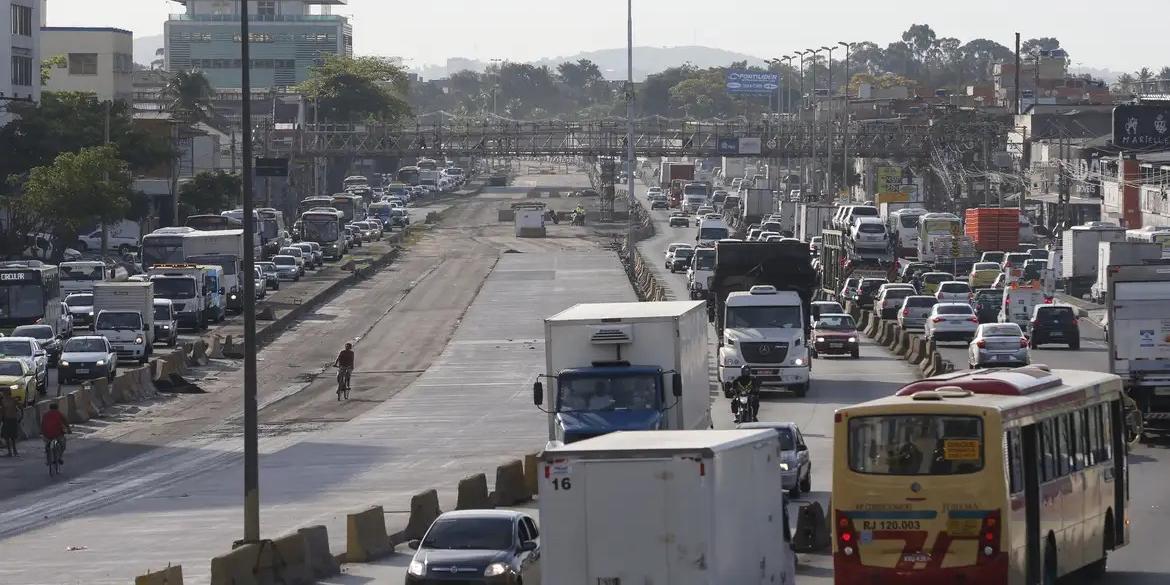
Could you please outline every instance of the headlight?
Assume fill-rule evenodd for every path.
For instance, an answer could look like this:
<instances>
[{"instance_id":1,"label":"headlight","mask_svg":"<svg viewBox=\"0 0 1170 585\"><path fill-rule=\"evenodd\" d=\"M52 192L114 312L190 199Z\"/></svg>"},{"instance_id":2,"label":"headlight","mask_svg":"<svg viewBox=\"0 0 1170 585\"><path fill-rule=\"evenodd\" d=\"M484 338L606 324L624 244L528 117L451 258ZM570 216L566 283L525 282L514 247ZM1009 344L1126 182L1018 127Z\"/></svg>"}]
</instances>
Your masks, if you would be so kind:
<instances>
[{"instance_id":1,"label":"headlight","mask_svg":"<svg viewBox=\"0 0 1170 585\"><path fill-rule=\"evenodd\" d=\"M17 390L21 387L17 384L14 384L9 386L9 389L13 390Z\"/></svg>"},{"instance_id":2,"label":"headlight","mask_svg":"<svg viewBox=\"0 0 1170 585\"><path fill-rule=\"evenodd\" d=\"M857 342L857 338L855 337L849 337L848 340L849 343L855 343Z\"/></svg>"},{"instance_id":3,"label":"headlight","mask_svg":"<svg viewBox=\"0 0 1170 585\"><path fill-rule=\"evenodd\" d=\"M95 313L92 311L91 311L87 314L92 317Z\"/></svg>"},{"instance_id":4,"label":"headlight","mask_svg":"<svg viewBox=\"0 0 1170 585\"><path fill-rule=\"evenodd\" d=\"M421 561L412 560L408 568L408 573L415 576L422 576L425 571L425 567Z\"/></svg>"},{"instance_id":5,"label":"headlight","mask_svg":"<svg viewBox=\"0 0 1170 585\"><path fill-rule=\"evenodd\" d=\"M233 294L230 295L230 298L233 300L237 299L237 295L233 293Z\"/></svg>"},{"instance_id":6,"label":"headlight","mask_svg":"<svg viewBox=\"0 0 1170 585\"><path fill-rule=\"evenodd\" d=\"M134 341L135 344L142 344L144 341L142 337L140 336L138 337L136 337Z\"/></svg>"},{"instance_id":7,"label":"headlight","mask_svg":"<svg viewBox=\"0 0 1170 585\"><path fill-rule=\"evenodd\" d=\"M801 358L796 358L793 362L795 366L800 366L804 365L804 360Z\"/></svg>"},{"instance_id":8,"label":"headlight","mask_svg":"<svg viewBox=\"0 0 1170 585\"><path fill-rule=\"evenodd\" d=\"M167 330L171 329L169 325L164 325L163 324L162 329Z\"/></svg>"},{"instance_id":9,"label":"headlight","mask_svg":"<svg viewBox=\"0 0 1170 585\"><path fill-rule=\"evenodd\" d=\"M68 361L62 360L61 362L60 360L60 365L63 366L67 367L70 365Z\"/></svg>"},{"instance_id":10,"label":"headlight","mask_svg":"<svg viewBox=\"0 0 1170 585\"><path fill-rule=\"evenodd\" d=\"M789 470L789 465L785 462L780 462L779 465L781 470L785 471Z\"/></svg>"},{"instance_id":11,"label":"headlight","mask_svg":"<svg viewBox=\"0 0 1170 585\"><path fill-rule=\"evenodd\" d=\"M823 343L827 340L823 337L817 337L816 340L817 343Z\"/></svg>"},{"instance_id":12,"label":"headlight","mask_svg":"<svg viewBox=\"0 0 1170 585\"><path fill-rule=\"evenodd\" d=\"M497 563L493 563L487 566L484 571L484 576L489 577L498 576L504 574L508 569L508 565L498 562Z\"/></svg>"},{"instance_id":13,"label":"headlight","mask_svg":"<svg viewBox=\"0 0 1170 585\"><path fill-rule=\"evenodd\" d=\"M104 366L106 362L104 361L106 360L98 360L96 363L97 366Z\"/></svg>"}]
</instances>

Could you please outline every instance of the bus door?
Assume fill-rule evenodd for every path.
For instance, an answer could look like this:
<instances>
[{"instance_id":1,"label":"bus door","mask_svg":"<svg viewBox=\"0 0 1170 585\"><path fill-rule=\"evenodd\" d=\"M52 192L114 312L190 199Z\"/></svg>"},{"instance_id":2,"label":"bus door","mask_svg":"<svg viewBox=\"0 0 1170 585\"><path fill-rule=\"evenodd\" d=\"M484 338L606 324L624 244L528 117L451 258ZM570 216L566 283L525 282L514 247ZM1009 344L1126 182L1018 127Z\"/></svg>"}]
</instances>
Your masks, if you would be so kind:
<instances>
[{"instance_id":1,"label":"bus door","mask_svg":"<svg viewBox=\"0 0 1170 585\"><path fill-rule=\"evenodd\" d=\"M1039 467L1041 459L1039 451L1037 425L1033 424L1022 428L1021 433L1023 451L1024 471L1025 522L1026 538L1026 584L1031 585L1038 583L1041 569L1040 510L1041 512Z\"/></svg>"},{"instance_id":2,"label":"bus door","mask_svg":"<svg viewBox=\"0 0 1170 585\"><path fill-rule=\"evenodd\" d=\"M1123 401L1114 401L1109 404L1109 419L1110 425L1104 430L1108 432L1106 436L1112 446L1112 452L1114 495L1113 514L1115 539L1113 547L1118 547L1127 543L1129 538L1126 522L1129 496L1129 489L1127 459L1126 428L1124 405Z\"/></svg>"}]
</instances>

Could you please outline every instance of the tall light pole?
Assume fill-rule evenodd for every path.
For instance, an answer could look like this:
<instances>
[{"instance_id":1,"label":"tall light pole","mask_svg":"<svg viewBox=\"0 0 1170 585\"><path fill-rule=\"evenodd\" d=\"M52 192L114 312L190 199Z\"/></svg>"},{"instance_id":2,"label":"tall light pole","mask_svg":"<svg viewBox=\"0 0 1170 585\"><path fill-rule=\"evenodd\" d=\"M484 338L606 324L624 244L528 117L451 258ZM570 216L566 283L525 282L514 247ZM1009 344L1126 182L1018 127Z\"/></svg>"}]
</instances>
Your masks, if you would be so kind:
<instances>
[{"instance_id":1,"label":"tall light pole","mask_svg":"<svg viewBox=\"0 0 1170 585\"><path fill-rule=\"evenodd\" d=\"M627 39L627 78L626 93L627 117L627 135L626 139L627 145L627 214L628 244L631 254L633 249L633 211L635 200L635 185L634 176L635 172L634 117L634 89L632 68L633 62L633 35L632 12L632 0L628 0L627 5L628 22Z\"/></svg>"},{"instance_id":2,"label":"tall light pole","mask_svg":"<svg viewBox=\"0 0 1170 585\"><path fill-rule=\"evenodd\" d=\"M786 77L782 78L783 95L785 102L784 109L785 117L791 120L791 101L790 88L786 87L788 79ZM785 171L786 177L791 174L791 157L786 150L785 161ZM791 71L792 67L791 63L794 58L791 54L781 58L785 63L787 67L786 71Z\"/></svg>"},{"instance_id":3,"label":"tall light pole","mask_svg":"<svg viewBox=\"0 0 1170 585\"><path fill-rule=\"evenodd\" d=\"M244 476L245 490L244 513L244 543L255 543L260 541L257 377L255 315L255 280L252 276L255 263L253 244L255 223L253 215L253 131L251 118L250 47L248 12L248 2L240 2L241 62L241 126L243 134L242 155L242 194L244 245L243 266L241 270L243 284L244 350L244 375L243 386L244 408Z\"/></svg>"},{"instance_id":4,"label":"tall light pole","mask_svg":"<svg viewBox=\"0 0 1170 585\"><path fill-rule=\"evenodd\" d=\"M845 48L845 80L843 94L843 107L844 113L842 129L842 188L847 190L851 198L852 193L848 181L849 174L848 167L848 136L850 119L849 100L850 73L849 66L851 43L845 42L839 42L837 44Z\"/></svg>"},{"instance_id":5,"label":"tall light pole","mask_svg":"<svg viewBox=\"0 0 1170 585\"><path fill-rule=\"evenodd\" d=\"M833 157L833 146L834 136L832 132L835 124L835 116L833 113L833 97L834 93L832 85L832 53L836 48L836 46L820 48L828 52L828 76L827 87L829 122L828 126L829 132L827 141L825 183L826 189L832 192L831 184Z\"/></svg>"},{"instance_id":6,"label":"tall light pole","mask_svg":"<svg viewBox=\"0 0 1170 585\"><path fill-rule=\"evenodd\" d=\"M797 119L803 123L803 115L805 94L804 87L804 56L808 51L796 51L795 55L799 57L800 61L799 74L800 79L799 88L799 102ZM800 158L800 173L801 179L802 199L807 199L807 194L804 193L807 178L807 159L802 156Z\"/></svg>"},{"instance_id":7,"label":"tall light pole","mask_svg":"<svg viewBox=\"0 0 1170 585\"><path fill-rule=\"evenodd\" d=\"M805 52L810 55L811 91L811 98L810 103L812 111L812 118L810 126L810 163L811 167L810 178L814 187L816 187L818 182L816 135L816 94L817 90L815 72L816 56L822 52L822 49L810 49Z\"/></svg>"}]
</instances>

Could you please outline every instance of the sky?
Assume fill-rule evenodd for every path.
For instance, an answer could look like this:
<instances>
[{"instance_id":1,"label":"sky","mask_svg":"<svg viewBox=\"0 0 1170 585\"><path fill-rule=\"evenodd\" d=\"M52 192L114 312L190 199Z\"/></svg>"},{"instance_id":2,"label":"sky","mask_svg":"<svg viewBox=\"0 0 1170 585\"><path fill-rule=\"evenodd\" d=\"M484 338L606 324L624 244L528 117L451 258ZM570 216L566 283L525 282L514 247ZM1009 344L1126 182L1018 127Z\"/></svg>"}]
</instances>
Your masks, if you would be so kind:
<instances>
[{"instance_id":1,"label":"sky","mask_svg":"<svg viewBox=\"0 0 1170 585\"><path fill-rule=\"evenodd\" d=\"M1129 0L1123 4L1085 0L1066 0L1057 3L1010 0L834 0L830 1L754 0L634 0L634 44L657 46L706 45L766 58L821 45L868 40L884 45L895 40L913 23L929 23L939 36L953 36L963 41L983 37L1011 47L1017 30L1026 38L1049 36L1059 37L1074 66L1132 71L1146 65L1156 71L1170 62L1170 36L1165 31L1167 0ZM447 57L528 61L626 45L626 3L619 0L444 0L438 3L400 0L349 0L349 6L335 7L333 12L353 17L355 53L404 57L408 66L445 63ZM132 30L136 36L160 35L168 13L182 12L181 5L167 0L49 0L49 26L114 26Z\"/></svg>"}]
</instances>

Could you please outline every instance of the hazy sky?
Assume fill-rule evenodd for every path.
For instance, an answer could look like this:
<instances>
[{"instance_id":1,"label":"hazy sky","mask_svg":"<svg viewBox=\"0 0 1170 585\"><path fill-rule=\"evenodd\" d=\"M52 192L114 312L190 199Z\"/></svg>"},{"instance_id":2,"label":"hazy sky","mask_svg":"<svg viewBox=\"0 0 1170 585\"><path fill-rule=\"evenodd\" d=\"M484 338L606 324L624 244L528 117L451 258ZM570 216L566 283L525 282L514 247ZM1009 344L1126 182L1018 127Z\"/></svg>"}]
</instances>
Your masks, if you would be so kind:
<instances>
[{"instance_id":1,"label":"hazy sky","mask_svg":"<svg viewBox=\"0 0 1170 585\"><path fill-rule=\"evenodd\" d=\"M742 52L764 58L842 41L871 40L885 46L913 23L929 23L939 35L962 39L989 38L1010 47L1017 29L1025 38L1055 35L1069 52L1073 65L1123 70L1170 65L1170 38L1165 28L1170 9L1167 0L1129 0L1124 3L1077 0L1057 2L1024 2L1017 0L839 0L817 1L767 0L634 0L635 44L657 46L704 45ZM349 0L349 5L333 9L353 18L356 53L407 57L409 66L444 62L449 57L522 60L568 55L581 51L625 46L625 2L618 0L448 0L425 2L402 0ZM181 6L167 0L48 0L50 26L114 26L131 29L137 36L161 34L166 14L181 11Z\"/></svg>"}]
</instances>

